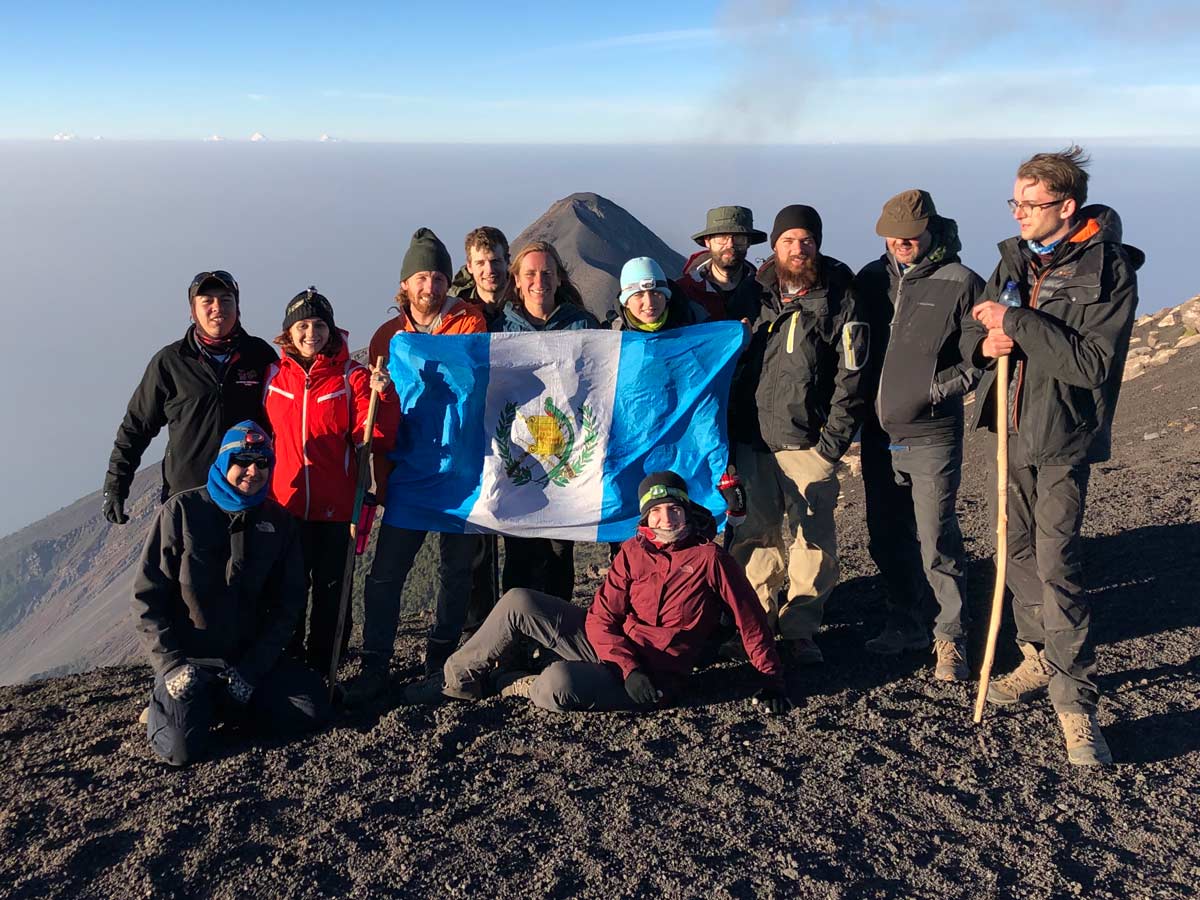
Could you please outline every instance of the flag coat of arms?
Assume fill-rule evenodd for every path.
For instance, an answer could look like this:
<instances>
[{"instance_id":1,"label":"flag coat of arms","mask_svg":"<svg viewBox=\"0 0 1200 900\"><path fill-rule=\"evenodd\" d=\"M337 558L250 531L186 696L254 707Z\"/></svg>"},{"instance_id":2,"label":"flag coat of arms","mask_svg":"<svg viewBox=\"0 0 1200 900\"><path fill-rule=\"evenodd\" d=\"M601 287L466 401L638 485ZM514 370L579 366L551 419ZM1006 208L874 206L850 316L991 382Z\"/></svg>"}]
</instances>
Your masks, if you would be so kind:
<instances>
[{"instance_id":1,"label":"flag coat of arms","mask_svg":"<svg viewBox=\"0 0 1200 900\"><path fill-rule=\"evenodd\" d=\"M397 390L402 412L383 522L390 526L419 530L488 533L592 541L621 541L634 534L638 516L637 486L648 472L670 469L685 477L692 499L723 519L724 505L716 486L729 460L726 421L732 371L748 337L740 322L715 322L656 334L603 330L457 335L395 334L390 345L389 371Z\"/></svg>"}]
</instances>

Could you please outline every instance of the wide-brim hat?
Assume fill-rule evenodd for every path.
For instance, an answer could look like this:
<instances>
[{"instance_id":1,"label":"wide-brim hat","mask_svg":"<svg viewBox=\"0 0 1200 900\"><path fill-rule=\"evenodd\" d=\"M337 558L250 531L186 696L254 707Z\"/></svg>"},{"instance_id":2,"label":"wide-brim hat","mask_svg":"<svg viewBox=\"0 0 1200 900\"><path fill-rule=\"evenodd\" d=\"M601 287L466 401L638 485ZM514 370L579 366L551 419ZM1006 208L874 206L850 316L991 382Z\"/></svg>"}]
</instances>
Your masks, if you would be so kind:
<instances>
[{"instance_id":1,"label":"wide-brim hat","mask_svg":"<svg viewBox=\"0 0 1200 900\"><path fill-rule=\"evenodd\" d=\"M705 228L691 237L696 243L704 247L704 238L727 234L748 236L752 245L766 242L767 234L753 227L753 213L749 208L738 206L724 206L711 209L707 212Z\"/></svg>"}]
</instances>

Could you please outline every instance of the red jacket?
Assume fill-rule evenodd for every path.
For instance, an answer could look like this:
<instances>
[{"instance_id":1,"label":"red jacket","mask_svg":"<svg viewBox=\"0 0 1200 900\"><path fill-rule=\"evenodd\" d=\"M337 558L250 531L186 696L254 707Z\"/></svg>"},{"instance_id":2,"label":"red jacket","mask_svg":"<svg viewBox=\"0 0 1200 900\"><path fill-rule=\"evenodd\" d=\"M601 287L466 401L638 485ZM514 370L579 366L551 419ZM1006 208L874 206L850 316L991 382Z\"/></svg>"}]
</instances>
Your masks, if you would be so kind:
<instances>
[{"instance_id":1,"label":"red jacket","mask_svg":"<svg viewBox=\"0 0 1200 900\"><path fill-rule=\"evenodd\" d=\"M429 333L441 335L484 333L488 331L487 322L480 306L457 297L447 296L440 315ZM383 366L388 366L390 359L390 343L393 336L402 331L412 333L417 331L404 307L400 307L398 315L388 319L376 331L369 342L369 356L372 361L383 356Z\"/></svg>"},{"instance_id":2,"label":"red jacket","mask_svg":"<svg viewBox=\"0 0 1200 900\"><path fill-rule=\"evenodd\" d=\"M334 356L319 355L308 371L286 353L268 369L265 379L264 408L275 436L275 465L271 473L270 496L300 520L350 522L357 477L355 446L362 443L370 395L370 370L349 358L346 332L342 331L342 345ZM393 448L399 419L399 404L394 387L390 386L378 402L372 448L383 451Z\"/></svg>"},{"instance_id":3,"label":"red jacket","mask_svg":"<svg viewBox=\"0 0 1200 900\"><path fill-rule=\"evenodd\" d=\"M668 686L690 673L706 641L719 620L723 606L730 608L753 667L776 683L782 685L782 667L764 611L741 566L728 553L707 537L696 532L673 545L659 546L640 532L623 543L586 616L586 634L601 661L617 664L625 678L638 667L652 677L665 675Z\"/></svg>"}]
</instances>

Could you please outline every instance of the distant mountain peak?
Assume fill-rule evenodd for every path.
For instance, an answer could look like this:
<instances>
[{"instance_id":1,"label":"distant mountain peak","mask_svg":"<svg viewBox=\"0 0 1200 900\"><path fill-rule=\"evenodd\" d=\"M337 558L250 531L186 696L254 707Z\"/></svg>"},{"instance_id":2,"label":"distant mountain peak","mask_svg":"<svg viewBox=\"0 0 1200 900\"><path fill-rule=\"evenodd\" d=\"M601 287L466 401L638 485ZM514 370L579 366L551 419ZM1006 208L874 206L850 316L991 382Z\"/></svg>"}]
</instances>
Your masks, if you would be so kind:
<instances>
[{"instance_id":1,"label":"distant mountain peak","mask_svg":"<svg viewBox=\"0 0 1200 900\"><path fill-rule=\"evenodd\" d=\"M592 192L577 192L555 202L542 215L511 242L514 253L531 241L544 240L553 244L562 258L572 280L581 291L587 308L603 322L616 307L620 269L628 259L639 256L655 258L669 275L679 274L686 260L624 208L612 200Z\"/></svg>"}]
</instances>

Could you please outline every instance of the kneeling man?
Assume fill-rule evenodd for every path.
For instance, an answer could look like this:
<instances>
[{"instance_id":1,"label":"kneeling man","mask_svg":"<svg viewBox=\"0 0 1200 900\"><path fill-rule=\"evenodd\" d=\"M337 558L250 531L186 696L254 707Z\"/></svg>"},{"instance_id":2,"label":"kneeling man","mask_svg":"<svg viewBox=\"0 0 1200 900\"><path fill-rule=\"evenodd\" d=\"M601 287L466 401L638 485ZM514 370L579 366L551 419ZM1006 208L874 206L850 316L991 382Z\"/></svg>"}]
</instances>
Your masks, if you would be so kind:
<instances>
[{"instance_id":1,"label":"kneeling man","mask_svg":"<svg viewBox=\"0 0 1200 900\"><path fill-rule=\"evenodd\" d=\"M147 733L153 751L171 765L182 766L201 756L208 746L210 727L218 721L257 727L271 735L316 729L329 715L321 676L282 654L305 605L306 591L298 531L288 512L266 496L274 456L269 436L249 419L226 431L205 486L179 492L165 502L146 542L134 586L133 611L139 636L156 676L146 715Z\"/></svg>"},{"instance_id":2,"label":"kneeling man","mask_svg":"<svg viewBox=\"0 0 1200 900\"><path fill-rule=\"evenodd\" d=\"M715 521L709 512L689 499L685 480L671 471L647 475L638 488L641 522L636 535L623 543L589 610L543 593L522 589L509 590L476 633L445 663L443 675L410 687L405 696L412 702L434 702L445 696L463 700L478 699L500 686L503 695L528 697L537 707L557 711L643 710L672 703L683 693L690 673L725 608L731 611L750 660L766 681L753 700L771 713L783 712L791 705L784 688L781 663L761 605L742 568L715 541ZM521 636L530 637L562 658L537 675L506 673L491 683L492 667Z\"/></svg>"}]
</instances>

